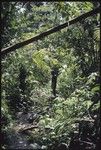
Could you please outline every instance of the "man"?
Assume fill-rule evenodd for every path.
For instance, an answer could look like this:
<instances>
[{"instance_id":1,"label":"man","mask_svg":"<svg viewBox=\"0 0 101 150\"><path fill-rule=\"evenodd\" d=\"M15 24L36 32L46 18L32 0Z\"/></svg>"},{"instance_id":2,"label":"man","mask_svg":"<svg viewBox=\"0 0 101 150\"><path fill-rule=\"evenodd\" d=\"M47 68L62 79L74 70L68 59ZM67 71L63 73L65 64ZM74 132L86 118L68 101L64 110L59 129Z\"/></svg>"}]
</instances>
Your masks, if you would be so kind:
<instances>
[{"instance_id":1,"label":"man","mask_svg":"<svg viewBox=\"0 0 101 150\"><path fill-rule=\"evenodd\" d=\"M57 79L58 74L59 76L59 72L58 68L54 67L56 68L53 68L51 72L52 78L52 84L51 82L52 92L53 94L56 98L56 91Z\"/></svg>"}]
</instances>

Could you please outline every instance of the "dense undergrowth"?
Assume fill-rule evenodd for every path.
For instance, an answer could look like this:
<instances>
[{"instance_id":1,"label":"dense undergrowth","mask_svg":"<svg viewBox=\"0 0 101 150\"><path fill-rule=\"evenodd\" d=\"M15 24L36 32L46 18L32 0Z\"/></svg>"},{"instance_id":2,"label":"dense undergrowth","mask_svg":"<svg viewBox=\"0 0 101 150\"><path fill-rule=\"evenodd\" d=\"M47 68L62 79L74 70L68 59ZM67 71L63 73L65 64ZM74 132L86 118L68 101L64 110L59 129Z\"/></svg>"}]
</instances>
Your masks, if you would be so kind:
<instances>
[{"instance_id":1,"label":"dense undergrowth","mask_svg":"<svg viewBox=\"0 0 101 150\"><path fill-rule=\"evenodd\" d=\"M99 65L100 61L99 54L99 26L95 23L99 21L99 16L96 15L86 19L86 21L81 22L69 27L69 28L49 36L49 37L15 51L9 54L4 58L2 60L1 99L2 97L1 106L2 149L9 149L10 145L11 136L13 133L13 127L17 125L18 116L16 115L20 112L26 114L30 112L33 113L32 118L29 117L29 124L37 123L37 128L29 130L25 133L29 144L32 144L32 149L63 150L98 150L100 142L100 82ZM84 11L94 7L92 2L78 2L80 3L72 2L68 3L62 2L54 2L54 6L52 2L46 2L46 5L40 2L34 4L34 1L23 6L22 3L18 2L12 10L14 15L18 15L18 18L22 26L17 25L17 19L13 17L11 21L12 14L7 18L8 22L4 25L8 32L7 34L5 30L2 34L5 39L2 47L6 47L8 40L13 44L12 40L26 39L28 37L32 35L31 29L34 28L33 35L42 30L43 31L49 28L49 22L50 26L61 23L61 15L63 22L70 17L79 15L82 7L83 7ZM57 80L56 96L54 98L51 87L51 71L54 67L59 70L59 74ZM9 6L4 1L2 4L2 9L12 7L13 3L9 2ZM24 12L20 12L21 7L24 7ZM33 28L32 24L33 20L35 23ZM14 38L15 33L17 33L17 37ZM64 11L68 9L70 13ZM55 18L52 16L51 12L54 14ZM29 20L29 25L25 23ZM75 9L73 12L72 4ZM19 33L22 29L23 34ZM45 22L45 25L39 25ZM31 13L35 11L35 14ZM41 15L43 11L44 15ZM8 24L9 28L8 30L7 24ZM50 10L48 9L50 5Z\"/></svg>"}]
</instances>

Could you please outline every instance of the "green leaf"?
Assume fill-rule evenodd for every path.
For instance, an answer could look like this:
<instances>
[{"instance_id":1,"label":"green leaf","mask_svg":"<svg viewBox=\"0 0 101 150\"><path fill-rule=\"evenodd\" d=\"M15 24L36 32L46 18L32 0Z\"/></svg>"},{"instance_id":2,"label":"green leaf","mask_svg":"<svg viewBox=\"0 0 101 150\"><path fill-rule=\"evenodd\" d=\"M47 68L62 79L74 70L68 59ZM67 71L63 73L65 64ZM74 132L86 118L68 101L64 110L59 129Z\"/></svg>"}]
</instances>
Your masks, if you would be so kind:
<instances>
[{"instance_id":1,"label":"green leaf","mask_svg":"<svg viewBox=\"0 0 101 150\"><path fill-rule=\"evenodd\" d=\"M98 92L100 89L100 87L98 86L95 87L91 89L93 90L90 91L94 92Z\"/></svg>"}]
</instances>

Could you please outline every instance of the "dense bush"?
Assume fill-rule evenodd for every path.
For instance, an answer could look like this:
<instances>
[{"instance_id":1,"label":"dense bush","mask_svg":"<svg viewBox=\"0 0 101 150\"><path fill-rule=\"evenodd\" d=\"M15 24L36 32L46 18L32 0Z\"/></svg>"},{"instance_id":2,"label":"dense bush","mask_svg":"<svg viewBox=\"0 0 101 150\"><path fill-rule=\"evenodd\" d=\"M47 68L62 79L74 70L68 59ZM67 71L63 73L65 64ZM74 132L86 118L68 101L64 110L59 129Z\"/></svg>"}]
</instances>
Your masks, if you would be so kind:
<instances>
[{"instance_id":1,"label":"dense bush","mask_svg":"<svg viewBox=\"0 0 101 150\"><path fill-rule=\"evenodd\" d=\"M30 126L36 123L38 127L29 131L27 131L25 135L29 143L28 147L31 143L32 148L41 147L40 149L46 149L53 150L67 148L70 150L76 150L76 147L81 150L91 149L96 150L99 144L100 136L100 115L99 117L100 109L100 87L99 63L100 65L99 48L100 38L99 34L100 30L99 25L99 14L97 14L68 27L58 32L41 39L33 43L8 54L2 58L2 63L1 96L2 100L1 105L1 120L3 141L2 146L3 149L9 148L10 142L18 132L15 126L21 125L25 121ZM4 48L30 38L59 24L74 18L94 8L100 4L97 2L52 2L54 3L48 2L2 2L2 23L5 27L2 27L2 47ZM51 72L55 67L59 72L57 77L56 96L54 96L52 85L52 76ZM23 118L24 114L26 118ZM22 117L22 122L20 121Z\"/></svg>"}]
</instances>

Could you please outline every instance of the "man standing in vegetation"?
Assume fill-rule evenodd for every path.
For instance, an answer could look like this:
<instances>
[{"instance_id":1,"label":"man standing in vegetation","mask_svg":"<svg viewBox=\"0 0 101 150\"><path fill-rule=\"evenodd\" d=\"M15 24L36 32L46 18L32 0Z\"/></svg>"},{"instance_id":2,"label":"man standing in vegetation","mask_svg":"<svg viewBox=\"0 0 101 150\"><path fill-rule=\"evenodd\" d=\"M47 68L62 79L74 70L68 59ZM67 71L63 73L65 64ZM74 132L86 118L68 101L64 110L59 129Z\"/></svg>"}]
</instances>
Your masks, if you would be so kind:
<instances>
[{"instance_id":1,"label":"man standing in vegetation","mask_svg":"<svg viewBox=\"0 0 101 150\"><path fill-rule=\"evenodd\" d=\"M59 76L59 72L58 68L54 67L51 72L52 77L52 81L51 86L53 95L56 97L56 92L57 78L58 74Z\"/></svg>"}]
</instances>

